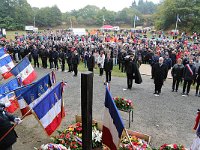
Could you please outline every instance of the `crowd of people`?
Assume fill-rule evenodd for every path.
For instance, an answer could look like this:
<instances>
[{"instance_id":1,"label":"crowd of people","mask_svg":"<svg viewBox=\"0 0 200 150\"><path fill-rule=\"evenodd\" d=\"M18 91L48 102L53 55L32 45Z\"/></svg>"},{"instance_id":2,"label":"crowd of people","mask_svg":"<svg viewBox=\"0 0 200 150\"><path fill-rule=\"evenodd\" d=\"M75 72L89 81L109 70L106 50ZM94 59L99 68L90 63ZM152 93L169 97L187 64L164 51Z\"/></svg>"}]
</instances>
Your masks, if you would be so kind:
<instances>
[{"instance_id":1,"label":"crowd of people","mask_svg":"<svg viewBox=\"0 0 200 150\"><path fill-rule=\"evenodd\" d=\"M196 33L190 36L184 32L178 38L177 36L172 38L173 35L165 35L164 32L151 32L147 37L146 32L135 32L123 31L112 33L106 33L97 31L95 34L83 36L74 35L64 30L53 31L45 30L47 31L36 33L28 33L25 35L20 35L16 34L15 40L4 41L4 45L8 53L12 54L14 62L18 62L26 56L28 56L30 61L33 61L34 67L53 68L65 71L65 65L68 64L68 72L74 72L74 76L77 76L79 63L82 61L88 70L93 72L95 66L99 66L99 75L102 76L105 70L106 78L106 82L111 82L111 74L114 66L118 65L121 72L126 72L127 76L127 85L128 89L132 89L132 80L136 78L136 83L140 84L142 82L140 74L138 74L138 67L142 64L150 64L152 69L152 79L154 79L155 87L155 96L159 96L164 81L167 77L168 71L171 69L173 80L172 87L172 91L178 92L179 83L183 81L183 86L182 95L185 96L189 94L191 84L196 84L196 96L200 96L199 88L199 84L200 48L200 35ZM39 58L40 58L43 64L39 64Z\"/></svg>"},{"instance_id":2,"label":"crowd of people","mask_svg":"<svg viewBox=\"0 0 200 150\"><path fill-rule=\"evenodd\" d=\"M65 65L68 64L68 72L74 72L74 76L77 76L78 72L78 66L81 60L87 69L93 73L95 66L99 66L99 75L102 76L105 70L106 78L106 82L111 82L112 71L114 66L118 65L120 72L126 72L127 76L127 88L131 90L134 78L136 84L140 84L142 80L139 70L140 64L147 64L151 65L152 71L152 79L154 79L155 89L155 96L159 96L161 92L162 86L167 77L170 68L173 79L172 86L172 92L177 92L179 88L179 83L183 81L183 86L182 95L184 96L189 95L191 85L196 83L196 91L195 95L200 97L199 84L200 86L200 36L196 33L189 37L185 32L181 34L180 38L175 37L171 38L167 36L162 32L156 33L152 33L150 38L142 33L121 32L113 34L97 32L97 33L93 35L81 36L73 35L63 30L60 30L55 32L51 31L46 31L39 33L28 33L25 35L16 35L14 40L5 40L1 41L1 45L5 47L6 51L12 56L14 61L17 63L26 56L34 63L34 67L51 68L60 69L65 72ZM6 131L12 128L11 122L20 123L21 119L7 113L4 109L9 104L0 104L0 118L1 122L0 127L1 131ZM8 149L12 149L12 145L16 140L16 134L14 128L0 143L0 148ZM199 122L199 118L198 116L196 123L197 125ZM1 132L1 136L6 134L5 132ZM43 63L40 65L39 57ZM199 129L198 127L197 135L199 136ZM193 127L196 131L197 126Z\"/></svg>"}]
</instances>

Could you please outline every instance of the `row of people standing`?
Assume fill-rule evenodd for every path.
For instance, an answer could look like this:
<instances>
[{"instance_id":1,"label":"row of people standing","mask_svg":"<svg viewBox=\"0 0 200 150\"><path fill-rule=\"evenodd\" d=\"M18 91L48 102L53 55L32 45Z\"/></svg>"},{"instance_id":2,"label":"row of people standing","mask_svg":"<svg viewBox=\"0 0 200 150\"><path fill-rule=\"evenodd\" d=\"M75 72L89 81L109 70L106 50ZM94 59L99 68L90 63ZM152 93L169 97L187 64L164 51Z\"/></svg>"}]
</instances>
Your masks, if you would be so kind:
<instances>
[{"instance_id":1,"label":"row of people standing","mask_svg":"<svg viewBox=\"0 0 200 150\"><path fill-rule=\"evenodd\" d=\"M183 81L183 87L182 96L186 96L189 95L190 90L192 83L195 84L196 82L196 91L195 96L200 96L199 86L200 84L200 69L199 64L200 66L200 61L194 65L193 60L194 59L190 59L188 64L183 65L182 61L183 60L179 58L177 61L177 64L174 65L171 72L173 79L172 88L172 92L176 91L177 92L179 87L179 83Z\"/></svg>"},{"instance_id":2,"label":"row of people standing","mask_svg":"<svg viewBox=\"0 0 200 150\"><path fill-rule=\"evenodd\" d=\"M195 68L192 57L187 64L183 65L182 60L180 57L177 61L177 62L173 67L171 72L173 80L172 85L172 92L177 92L179 87L179 83L183 81L183 85L182 96L188 96L189 94L192 83L195 84L196 81L197 83L196 87L196 91L195 95L197 96L200 96L199 86L200 84L200 67L197 67L198 66L197 64ZM158 60L158 62L153 65L152 70L153 77L155 86L155 91L154 95L157 96L159 96L160 95L162 86L167 77L168 73L168 69L169 69L166 63L164 63L164 59L163 57L159 57Z\"/></svg>"}]
</instances>

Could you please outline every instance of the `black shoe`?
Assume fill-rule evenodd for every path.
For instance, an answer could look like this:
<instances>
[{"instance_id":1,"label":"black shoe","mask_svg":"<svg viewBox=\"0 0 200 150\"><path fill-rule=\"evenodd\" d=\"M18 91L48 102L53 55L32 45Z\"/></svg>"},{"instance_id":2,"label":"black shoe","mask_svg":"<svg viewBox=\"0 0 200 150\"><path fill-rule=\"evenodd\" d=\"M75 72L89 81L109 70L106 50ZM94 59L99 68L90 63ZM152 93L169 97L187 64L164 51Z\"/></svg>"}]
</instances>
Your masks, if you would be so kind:
<instances>
[{"instance_id":1,"label":"black shoe","mask_svg":"<svg viewBox=\"0 0 200 150\"><path fill-rule=\"evenodd\" d=\"M172 92L174 92L174 89L172 89Z\"/></svg>"},{"instance_id":2,"label":"black shoe","mask_svg":"<svg viewBox=\"0 0 200 150\"><path fill-rule=\"evenodd\" d=\"M178 92L178 90L175 90L175 92Z\"/></svg>"}]
</instances>

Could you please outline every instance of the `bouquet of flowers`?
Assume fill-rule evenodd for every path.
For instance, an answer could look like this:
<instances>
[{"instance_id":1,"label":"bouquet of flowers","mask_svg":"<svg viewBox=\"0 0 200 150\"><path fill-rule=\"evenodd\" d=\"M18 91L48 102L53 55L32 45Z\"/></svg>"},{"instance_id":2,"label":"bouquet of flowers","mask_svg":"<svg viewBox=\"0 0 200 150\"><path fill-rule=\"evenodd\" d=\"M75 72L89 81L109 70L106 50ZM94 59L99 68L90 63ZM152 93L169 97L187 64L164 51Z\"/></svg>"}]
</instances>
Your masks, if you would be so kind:
<instances>
[{"instance_id":1,"label":"bouquet of flowers","mask_svg":"<svg viewBox=\"0 0 200 150\"><path fill-rule=\"evenodd\" d=\"M60 144L56 144L51 143L44 145L45 144L41 145L41 146L39 150L68 150L66 147Z\"/></svg>"},{"instance_id":2,"label":"bouquet of flowers","mask_svg":"<svg viewBox=\"0 0 200 150\"><path fill-rule=\"evenodd\" d=\"M120 146L120 148L118 149L123 150L151 150L151 148L146 141L143 140L138 138L135 136L133 136L129 135L129 140L128 137L126 137L122 138ZM132 146L131 144L132 142Z\"/></svg>"},{"instance_id":3,"label":"bouquet of flowers","mask_svg":"<svg viewBox=\"0 0 200 150\"><path fill-rule=\"evenodd\" d=\"M133 110L133 104L131 100L129 99L127 99L119 97L114 97L113 99L118 109L121 110L126 111Z\"/></svg>"},{"instance_id":4,"label":"bouquet of flowers","mask_svg":"<svg viewBox=\"0 0 200 150\"><path fill-rule=\"evenodd\" d=\"M82 150L82 124L79 122L73 125L68 126L64 131L58 131L59 135L51 138L53 142L53 143L65 145L64 146L71 150ZM97 129L97 124L95 124L93 125L92 138L93 148L102 147L102 132Z\"/></svg>"},{"instance_id":5,"label":"bouquet of flowers","mask_svg":"<svg viewBox=\"0 0 200 150\"><path fill-rule=\"evenodd\" d=\"M163 145L158 149L161 150L186 150L186 148L182 145L175 144L167 145L169 144L165 144Z\"/></svg>"}]
</instances>

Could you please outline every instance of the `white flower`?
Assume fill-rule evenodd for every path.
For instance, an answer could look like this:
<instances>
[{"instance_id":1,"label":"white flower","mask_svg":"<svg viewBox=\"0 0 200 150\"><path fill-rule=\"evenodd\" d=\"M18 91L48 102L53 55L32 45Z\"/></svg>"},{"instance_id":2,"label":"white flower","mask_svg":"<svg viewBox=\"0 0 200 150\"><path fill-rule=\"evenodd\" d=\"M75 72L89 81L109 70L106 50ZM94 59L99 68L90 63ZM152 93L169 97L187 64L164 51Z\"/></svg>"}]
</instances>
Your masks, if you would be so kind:
<instances>
[{"instance_id":1,"label":"white flower","mask_svg":"<svg viewBox=\"0 0 200 150\"><path fill-rule=\"evenodd\" d=\"M92 140L96 139L95 138L95 132L93 130L92 135Z\"/></svg>"},{"instance_id":2,"label":"white flower","mask_svg":"<svg viewBox=\"0 0 200 150\"><path fill-rule=\"evenodd\" d=\"M70 147L70 145L68 149L67 147L67 150L71 150Z\"/></svg>"}]
</instances>

